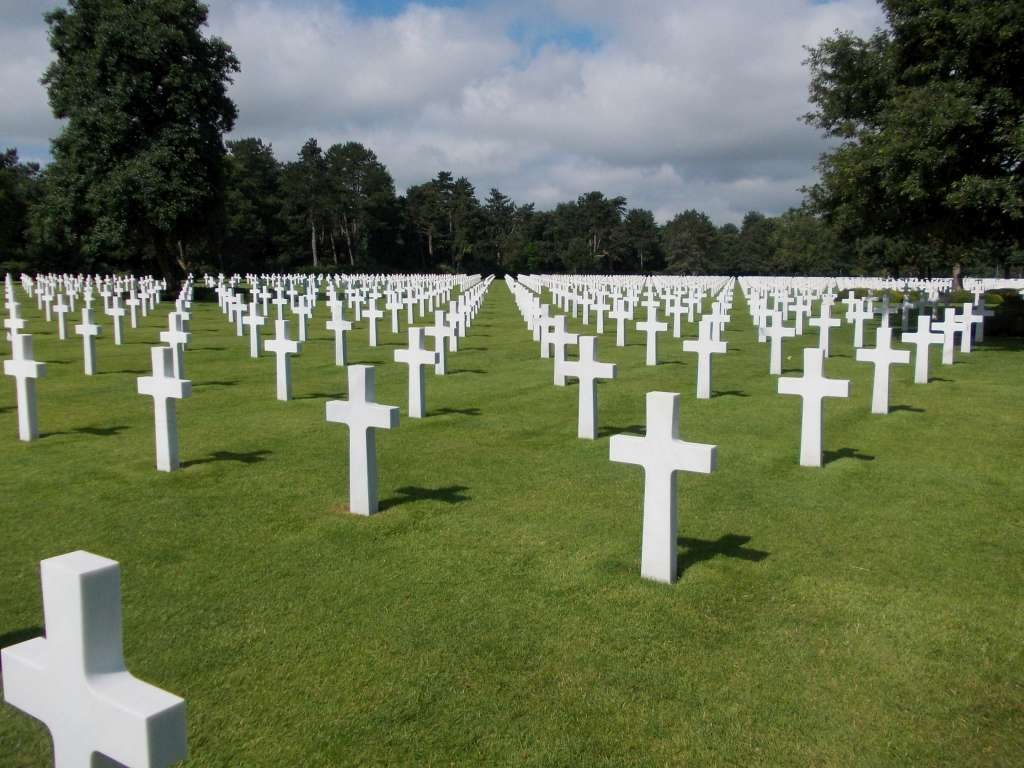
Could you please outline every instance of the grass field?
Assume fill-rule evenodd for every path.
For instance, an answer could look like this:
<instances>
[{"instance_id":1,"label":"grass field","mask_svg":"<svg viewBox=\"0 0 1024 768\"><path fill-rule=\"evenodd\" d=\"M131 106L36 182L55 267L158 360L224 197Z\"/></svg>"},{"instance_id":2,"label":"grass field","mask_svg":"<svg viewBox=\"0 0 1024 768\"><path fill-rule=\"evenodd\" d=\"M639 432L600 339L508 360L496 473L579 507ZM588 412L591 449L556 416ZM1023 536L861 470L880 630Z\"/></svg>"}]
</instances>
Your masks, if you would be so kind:
<instances>
[{"instance_id":1,"label":"grass field","mask_svg":"<svg viewBox=\"0 0 1024 768\"><path fill-rule=\"evenodd\" d=\"M38 560L81 548L121 562L126 660L133 674L186 698L192 766L466 765L471 766L1024 766L1024 352L1020 340L992 340L948 368L932 348L932 383L914 386L911 366L894 366L889 416L869 414L872 365L853 362L849 328L834 333L827 375L851 380L851 399L826 401L823 469L798 466L800 398L780 396L739 295L725 338L730 352L714 359L713 400L695 401L696 357L663 334L658 367L646 368L642 336L632 331L620 350L609 322L598 356L619 365L619 379L599 385L599 440L576 440L576 386L557 389L504 284L497 281L444 378L427 374L427 419L406 418L406 367L390 361L399 342L381 322L382 347L368 349L365 323L350 335L350 361L377 364L377 401L402 406L399 429L377 433L382 514L368 519L346 515L348 429L325 421L324 400L345 395L345 371L335 367L322 303L293 370L295 401L275 401L273 357L254 360L214 304L195 304L186 370L195 392L178 406L182 472L154 471L151 399L134 392L169 307L167 303L114 348L108 324L98 344L98 376L82 376L80 338L60 342L27 299L22 304L47 374L38 386L41 441L18 443L13 379L0 387L1 647L42 633ZM715 473L679 477L680 580L671 588L639 579L642 470L608 460L608 434L641 429L647 390L682 392L681 436L719 446ZM45 727L4 704L0 709L0 766L47 766L51 748ZM786 344L786 368L798 369L811 334Z\"/></svg>"}]
</instances>

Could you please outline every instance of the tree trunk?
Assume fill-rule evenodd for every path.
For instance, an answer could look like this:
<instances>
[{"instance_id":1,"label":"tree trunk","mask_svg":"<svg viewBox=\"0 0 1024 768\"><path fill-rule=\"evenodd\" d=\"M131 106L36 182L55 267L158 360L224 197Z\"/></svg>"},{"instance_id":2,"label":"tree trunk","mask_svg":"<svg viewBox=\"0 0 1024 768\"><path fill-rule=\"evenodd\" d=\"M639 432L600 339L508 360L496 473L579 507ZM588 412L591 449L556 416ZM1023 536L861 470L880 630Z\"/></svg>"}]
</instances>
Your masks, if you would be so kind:
<instances>
[{"instance_id":1,"label":"tree trunk","mask_svg":"<svg viewBox=\"0 0 1024 768\"><path fill-rule=\"evenodd\" d=\"M319 266L317 247L317 232L315 223L311 223L311 241L313 264L314 267Z\"/></svg>"},{"instance_id":2,"label":"tree trunk","mask_svg":"<svg viewBox=\"0 0 1024 768\"><path fill-rule=\"evenodd\" d=\"M336 267L338 264L338 260L336 247L334 233L332 230L329 237L330 241L333 263Z\"/></svg>"},{"instance_id":3,"label":"tree trunk","mask_svg":"<svg viewBox=\"0 0 1024 768\"><path fill-rule=\"evenodd\" d=\"M952 290L957 291L962 290L962 286L961 271L962 273L961 263L958 261L953 264L952 277L953 281L952 286Z\"/></svg>"},{"instance_id":4,"label":"tree trunk","mask_svg":"<svg viewBox=\"0 0 1024 768\"><path fill-rule=\"evenodd\" d=\"M343 231L345 235L347 249L350 265L354 267L354 255L351 228L347 216L343 216Z\"/></svg>"}]
</instances>

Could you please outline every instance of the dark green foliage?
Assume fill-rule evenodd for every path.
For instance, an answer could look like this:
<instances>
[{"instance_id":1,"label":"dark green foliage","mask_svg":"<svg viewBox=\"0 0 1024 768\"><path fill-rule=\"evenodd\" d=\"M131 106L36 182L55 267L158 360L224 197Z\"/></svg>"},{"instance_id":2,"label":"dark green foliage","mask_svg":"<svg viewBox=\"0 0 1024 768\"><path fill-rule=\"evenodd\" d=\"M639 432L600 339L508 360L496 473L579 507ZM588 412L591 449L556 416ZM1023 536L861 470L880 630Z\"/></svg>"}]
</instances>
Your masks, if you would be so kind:
<instances>
[{"instance_id":1,"label":"dark green foliage","mask_svg":"<svg viewBox=\"0 0 1024 768\"><path fill-rule=\"evenodd\" d=\"M202 35L208 8L195 0L71 0L67 6L46 14L55 59L43 76L54 114L68 121L52 146L54 160L47 170L46 200L41 219L49 243L74 247L88 263L113 268L153 270L153 259L165 275L190 268L194 253L199 254L221 235L224 162L223 133L233 128L236 110L225 90L238 64L226 42Z\"/></svg>"},{"instance_id":2,"label":"dark green foliage","mask_svg":"<svg viewBox=\"0 0 1024 768\"><path fill-rule=\"evenodd\" d=\"M865 40L847 32L837 33L810 50L811 100L817 109L804 118L843 143L820 160L821 182L809 190L810 201L843 238L856 242L862 260L878 272L911 269L921 274L952 269L957 279L961 263L1001 271L1019 261L1024 235L1024 67L1020 67L1020 53L1024 48L1024 4L1002 0L884 0L888 28Z\"/></svg>"},{"instance_id":3,"label":"dark green foliage","mask_svg":"<svg viewBox=\"0 0 1024 768\"><path fill-rule=\"evenodd\" d=\"M0 272L27 268L30 255L30 210L41 189L39 164L19 162L17 149L9 148L0 154Z\"/></svg>"}]
</instances>

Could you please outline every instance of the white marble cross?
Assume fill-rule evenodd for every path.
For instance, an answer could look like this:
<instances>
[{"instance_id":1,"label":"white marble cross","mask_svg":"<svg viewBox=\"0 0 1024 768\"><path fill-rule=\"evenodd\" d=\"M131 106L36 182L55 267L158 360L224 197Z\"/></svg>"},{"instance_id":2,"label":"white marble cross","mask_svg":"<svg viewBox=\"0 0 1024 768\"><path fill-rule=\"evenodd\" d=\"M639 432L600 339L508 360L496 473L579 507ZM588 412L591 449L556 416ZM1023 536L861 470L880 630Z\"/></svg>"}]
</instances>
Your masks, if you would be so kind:
<instances>
[{"instance_id":1,"label":"white marble cross","mask_svg":"<svg viewBox=\"0 0 1024 768\"><path fill-rule=\"evenodd\" d=\"M698 354L697 388L696 399L711 399L712 372L711 355L725 353L727 349L727 343L713 340L712 335L713 319L704 317L699 324L699 335L697 340L683 340L683 352L694 352Z\"/></svg>"},{"instance_id":2,"label":"white marble cross","mask_svg":"<svg viewBox=\"0 0 1024 768\"><path fill-rule=\"evenodd\" d=\"M615 379L617 370L615 364L597 361L597 336L580 336L578 340L579 350L579 359L575 361L562 360L561 363L556 362L564 381L565 377L577 378L579 383L578 404L578 438L596 440L597 411L597 396L596 379Z\"/></svg>"},{"instance_id":3,"label":"white marble cross","mask_svg":"<svg viewBox=\"0 0 1024 768\"><path fill-rule=\"evenodd\" d=\"M385 315L377 306L376 300L371 300L367 309L363 312L363 316L368 319L369 339L369 347L375 347L378 345L377 328L377 321Z\"/></svg>"},{"instance_id":4,"label":"white marble cross","mask_svg":"<svg viewBox=\"0 0 1024 768\"><path fill-rule=\"evenodd\" d=\"M154 401L155 428L156 464L158 470L166 472L176 471L179 467L178 444L176 422L176 400L191 396L191 382L176 377L174 368L173 353L171 347L151 347L152 376L137 378L137 388L139 394L152 397Z\"/></svg>"},{"instance_id":5,"label":"white marble cross","mask_svg":"<svg viewBox=\"0 0 1024 768\"><path fill-rule=\"evenodd\" d=\"M19 315L19 305L13 301L9 301L8 308L9 317L4 320L4 326L7 331L7 338L12 341L16 335L22 331L26 325L26 321Z\"/></svg>"},{"instance_id":6,"label":"white marble cross","mask_svg":"<svg viewBox=\"0 0 1024 768\"><path fill-rule=\"evenodd\" d=\"M114 295L111 300L111 305L107 312L108 315L112 317L113 333L114 344L118 346L122 345L122 335L123 317L127 314L125 309L121 304L120 296Z\"/></svg>"},{"instance_id":7,"label":"white marble cross","mask_svg":"<svg viewBox=\"0 0 1024 768\"><path fill-rule=\"evenodd\" d=\"M133 329L137 329L138 309L142 302L138 299L133 291L130 296L125 302L125 304L129 311L130 327Z\"/></svg>"},{"instance_id":8,"label":"white marble cross","mask_svg":"<svg viewBox=\"0 0 1024 768\"><path fill-rule=\"evenodd\" d=\"M328 422L348 424L350 430L349 447L349 510L356 514L368 516L378 512L375 429L395 429L399 423L399 407L375 403L375 379L373 366L353 365L348 368L348 401L335 400L326 402L326 418Z\"/></svg>"},{"instance_id":9,"label":"white marble cross","mask_svg":"<svg viewBox=\"0 0 1024 768\"><path fill-rule=\"evenodd\" d=\"M942 344L944 340L943 334L931 331L931 315L923 314L918 317L917 331L913 333L903 333L901 339L903 343L909 343L915 345L914 362L915 367L914 384L927 384L929 376L929 346L933 344Z\"/></svg>"},{"instance_id":10,"label":"white marble cross","mask_svg":"<svg viewBox=\"0 0 1024 768\"><path fill-rule=\"evenodd\" d=\"M32 336L27 334L15 334L12 343L13 359L4 361L4 373L16 379L16 399L18 415L19 439L26 442L30 442L39 438L37 412L35 379L45 376L46 368L45 364L34 361Z\"/></svg>"},{"instance_id":11,"label":"white marble cross","mask_svg":"<svg viewBox=\"0 0 1024 768\"><path fill-rule=\"evenodd\" d=\"M98 765L97 754L130 768L163 768L187 757L185 702L181 698L134 678L124 664L119 564L81 550L41 561L41 573L45 635L2 649L4 697L8 703L46 724L52 736L55 768L87 768Z\"/></svg>"},{"instance_id":12,"label":"white marble cross","mask_svg":"<svg viewBox=\"0 0 1024 768\"><path fill-rule=\"evenodd\" d=\"M824 357L828 359L830 351L830 329L841 325L841 319L831 317L831 304L823 300L820 306L820 313L818 317L813 317L808 320L808 324L819 328L819 349L821 349Z\"/></svg>"},{"instance_id":13,"label":"white marble cross","mask_svg":"<svg viewBox=\"0 0 1024 768\"><path fill-rule=\"evenodd\" d=\"M233 316L236 328L236 336L241 337L244 333L244 324L246 312L246 305L244 296L238 294L231 297L229 308L229 317Z\"/></svg>"},{"instance_id":14,"label":"white marble cross","mask_svg":"<svg viewBox=\"0 0 1024 768\"><path fill-rule=\"evenodd\" d=\"M960 353L970 353L972 350L972 341L974 330L974 325L979 325L983 324L984 316L974 311L974 305L970 302L966 302L962 304L963 314L958 316L957 319L961 327L961 336Z\"/></svg>"},{"instance_id":15,"label":"white marble cross","mask_svg":"<svg viewBox=\"0 0 1024 768\"><path fill-rule=\"evenodd\" d=\"M298 354L301 347L300 343L289 339L289 320L276 320L275 325L276 337L264 342L264 349L276 355L276 396L278 400L287 401L291 399L290 355Z\"/></svg>"},{"instance_id":16,"label":"white marble cross","mask_svg":"<svg viewBox=\"0 0 1024 768\"><path fill-rule=\"evenodd\" d=\"M657 333L668 330L668 324L658 320L657 309L658 304L655 302L648 305L647 317L645 321L635 323L636 330L645 333L646 337L646 366L657 366Z\"/></svg>"},{"instance_id":17,"label":"white marble cross","mask_svg":"<svg viewBox=\"0 0 1024 768\"><path fill-rule=\"evenodd\" d=\"M609 442L611 461L641 465L645 471L641 562L641 577L665 583L673 583L677 576L677 556L676 471L683 471L707 474L715 470L717 446L687 442L679 439L679 394L665 392L648 392L646 398L646 436L614 435Z\"/></svg>"},{"instance_id":18,"label":"white marble cross","mask_svg":"<svg viewBox=\"0 0 1024 768\"><path fill-rule=\"evenodd\" d=\"M974 341L979 344L984 343L984 320L989 317L993 317L996 313L987 308L983 300L980 300L974 304L974 312L981 317L981 321L977 325L977 332Z\"/></svg>"},{"instance_id":19,"label":"white marble cross","mask_svg":"<svg viewBox=\"0 0 1024 768\"><path fill-rule=\"evenodd\" d=\"M435 341L435 351L437 354L437 361L435 365L435 375L446 375L447 371L446 358L446 349L445 340L449 337L454 335L453 330L449 327L445 321L445 313L441 310L434 311L434 325L425 329L426 335L434 337Z\"/></svg>"},{"instance_id":20,"label":"white marble cross","mask_svg":"<svg viewBox=\"0 0 1024 768\"><path fill-rule=\"evenodd\" d=\"M910 352L906 350L899 350L892 348L891 343L892 327L887 326L876 329L876 346L872 349L861 348L856 350L856 361L874 363L874 370L871 412L875 414L887 414L889 410L889 369L892 364L908 364L910 360Z\"/></svg>"},{"instance_id":21,"label":"white marble cross","mask_svg":"<svg viewBox=\"0 0 1024 768\"><path fill-rule=\"evenodd\" d=\"M609 314L609 318L616 320L616 347L625 347L625 321L633 319L633 313L632 309L627 309L624 300L618 298L614 300L614 308Z\"/></svg>"},{"instance_id":22,"label":"white marble cross","mask_svg":"<svg viewBox=\"0 0 1024 768\"><path fill-rule=\"evenodd\" d=\"M566 359L566 346L577 344L579 335L566 332L566 318L563 314L553 319L554 330L548 334L548 340L553 347L554 369L554 385L565 387L566 383L561 366Z\"/></svg>"},{"instance_id":23,"label":"white marble cross","mask_svg":"<svg viewBox=\"0 0 1024 768\"><path fill-rule=\"evenodd\" d=\"M307 340L307 323L312 318L313 306L311 301L307 296L303 295L298 297L297 304L293 313L298 317L298 340L301 344Z\"/></svg>"},{"instance_id":24,"label":"white marble cross","mask_svg":"<svg viewBox=\"0 0 1024 768\"><path fill-rule=\"evenodd\" d=\"M849 396L849 380L826 379L823 374L823 355L819 348L804 348L803 377L782 377L778 379L778 392L782 394L797 395L802 398L800 465L819 468L822 464L823 401L824 397L840 397L845 398Z\"/></svg>"},{"instance_id":25,"label":"white marble cross","mask_svg":"<svg viewBox=\"0 0 1024 768\"><path fill-rule=\"evenodd\" d=\"M335 366L345 366L347 361L347 346L345 333L352 329L352 323L344 319L343 314L344 303L340 301L333 301L328 303L332 313L332 319L326 323L326 329L334 332L335 342Z\"/></svg>"},{"instance_id":26,"label":"white marble cross","mask_svg":"<svg viewBox=\"0 0 1024 768\"><path fill-rule=\"evenodd\" d=\"M246 314L243 323L249 327L250 345L250 356L255 359L259 357L260 349L260 327L265 324L266 318L261 315L259 311L259 305L254 297L249 306L249 310Z\"/></svg>"},{"instance_id":27,"label":"white marble cross","mask_svg":"<svg viewBox=\"0 0 1024 768\"><path fill-rule=\"evenodd\" d=\"M940 323L932 324L934 329L942 332L943 336L942 355L942 365L953 365L955 354L955 333L961 328L961 324L956 320L956 309L947 307L944 311L944 320Z\"/></svg>"},{"instance_id":28,"label":"white marble cross","mask_svg":"<svg viewBox=\"0 0 1024 768\"><path fill-rule=\"evenodd\" d=\"M770 341L770 375L781 375L782 371L783 345L783 338L794 337L796 333L795 328L783 326L782 314L778 311L771 311L768 316L771 322L765 329L765 335Z\"/></svg>"},{"instance_id":29,"label":"white marble cross","mask_svg":"<svg viewBox=\"0 0 1024 768\"><path fill-rule=\"evenodd\" d=\"M66 315L71 309L70 305L65 302L65 296L62 294L57 296L56 302L53 309L54 313L57 315L58 327L58 335L60 340L66 340L67 333L66 330Z\"/></svg>"},{"instance_id":30,"label":"white marble cross","mask_svg":"<svg viewBox=\"0 0 1024 768\"><path fill-rule=\"evenodd\" d=\"M84 371L85 375L94 375L96 368L96 357L95 338L101 334L101 327L92 322L92 310L83 306L81 314L82 322L74 327L75 333L83 337Z\"/></svg>"},{"instance_id":31,"label":"white marble cross","mask_svg":"<svg viewBox=\"0 0 1024 768\"><path fill-rule=\"evenodd\" d=\"M175 311L169 313L167 317L169 327L167 331L160 331L159 339L170 347L172 354L175 376L180 379L184 379L184 355L185 347L189 340L191 334L184 330L184 320L180 312Z\"/></svg>"},{"instance_id":32,"label":"white marble cross","mask_svg":"<svg viewBox=\"0 0 1024 768\"><path fill-rule=\"evenodd\" d=\"M865 305L864 300L858 300L853 309L848 314L851 320L854 324L854 335L853 344L854 348L859 348L863 346L863 340L864 322L873 318L874 314L873 310Z\"/></svg>"},{"instance_id":33,"label":"white marble cross","mask_svg":"<svg viewBox=\"0 0 1024 768\"><path fill-rule=\"evenodd\" d=\"M425 391L423 371L424 366L434 366L437 362L437 353L427 350L424 346L424 327L408 327L408 348L396 350L394 354L394 361L407 364L409 368L409 376L408 380L409 416L413 418L423 418L425 409Z\"/></svg>"}]
</instances>

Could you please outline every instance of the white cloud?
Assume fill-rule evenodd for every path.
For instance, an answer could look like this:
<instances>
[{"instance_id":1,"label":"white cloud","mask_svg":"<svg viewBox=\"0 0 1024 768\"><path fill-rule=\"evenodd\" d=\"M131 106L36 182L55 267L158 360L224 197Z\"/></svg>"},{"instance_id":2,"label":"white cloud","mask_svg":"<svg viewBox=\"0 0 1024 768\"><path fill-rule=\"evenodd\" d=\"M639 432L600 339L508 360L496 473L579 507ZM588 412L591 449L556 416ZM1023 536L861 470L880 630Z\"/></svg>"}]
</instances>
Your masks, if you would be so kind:
<instances>
[{"instance_id":1,"label":"white cloud","mask_svg":"<svg viewBox=\"0 0 1024 768\"><path fill-rule=\"evenodd\" d=\"M257 135L272 142L280 159L292 159L306 137L315 136L325 147L337 141L358 140L373 148L393 173L400 190L445 169L471 178L482 198L493 185L517 199L546 207L594 189L629 198L629 205L652 208L661 221L690 206L707 211L717 222L738 221L751 207L775 214L800 201L799 186L813 181L813 164L825 145L814 130L797 122L808 106L804 47L840 28L866 34L884 21L874 0L752 2L748 0L650 0L644 3L530 0L512 6L496 2L468 8L409 6L392 18L365 17L338 3L287 4L258 0L221 0L211 4L211 30L231 43L243 66L231 92L241 112L235 136ZM25 108L0 117L0 140L39 144L54 129L37 79L48 57L40 21L23 64L6 55L0 67L0 96ZM590 30L597 45L572 46L575 31ZM0 41L20 37L12 29Z\"/></svg>"}]
</instances>

